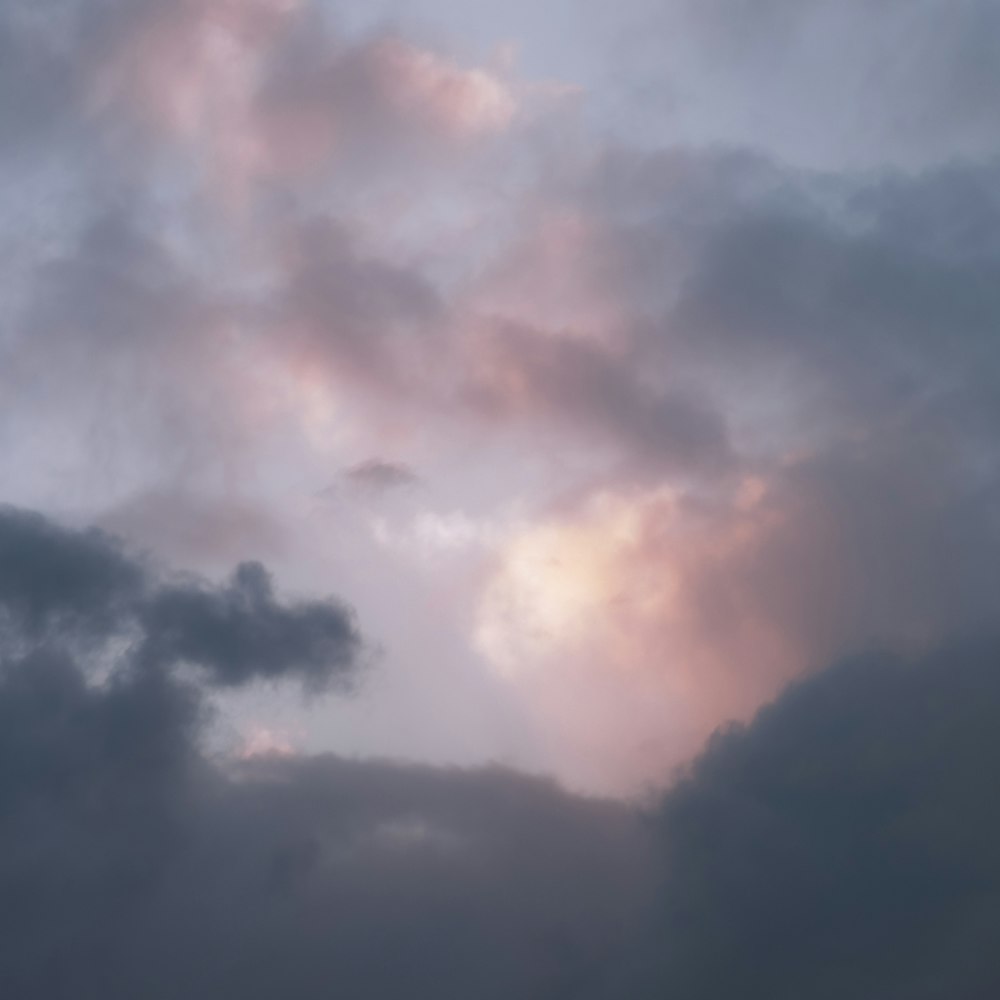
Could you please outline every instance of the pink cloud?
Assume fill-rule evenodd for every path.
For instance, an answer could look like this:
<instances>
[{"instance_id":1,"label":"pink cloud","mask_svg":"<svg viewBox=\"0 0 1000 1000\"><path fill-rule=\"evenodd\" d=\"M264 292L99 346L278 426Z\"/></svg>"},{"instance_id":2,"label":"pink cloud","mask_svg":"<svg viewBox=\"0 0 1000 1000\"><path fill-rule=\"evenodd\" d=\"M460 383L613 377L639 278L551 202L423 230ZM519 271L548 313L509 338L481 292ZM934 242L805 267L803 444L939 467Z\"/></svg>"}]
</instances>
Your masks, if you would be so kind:
<instances>
[{"instance_id":1,"label":"pink cloud","mask_svg":"<svg viewBox=\"0 0 1000 1000\"><path fill-rule=\"evenodd\" d=\"M482 594L476 634L478 644L502 676L523 693L567 771L585 785L618 791L661 776L692 754L714 728L729 719L744 718L800 668L800 651L777 622L762 614L751 589L720 587L728 572L751 559L772 527L773 515L750 482L719 510L704 509L670 488L597 491L572 508L524 529L502 547L494 575Z\"/></svg>"},{"instance_id":2,"label":"pink cloud","mask_svg":"<svg viewBox=\"0 0 1000 1000\"><path fill-rule=\"evenodd\" d=\"M375 78L389 105L405 116L416 116L456 137L501 131L510 126L517 111L516 98L507 83L485 69L463 69L434 53L420 49L397 37L388 37L377 41L368 49Z\"/></svg>"},{"instance_id":3,"label":"pink cloud","mask_svg":"<svg viewBox=\"0 0 1000 1000\"><path fill-rule=\"evenodd\" d=\"M215 191L223 198L242 204L258 181L315 172L331 163L362 158L371 165L377 150L460 143L507 130L518 112L514 89L490 69L462 67L441 55L421 48L394 34L352 41L338 36L328 27L317 5L296 0L160 0L143 8L118 29L94 71L93 100L98 110L129 113L149 135L182 144L202 161Z\"/></svg>"}]
</instances>

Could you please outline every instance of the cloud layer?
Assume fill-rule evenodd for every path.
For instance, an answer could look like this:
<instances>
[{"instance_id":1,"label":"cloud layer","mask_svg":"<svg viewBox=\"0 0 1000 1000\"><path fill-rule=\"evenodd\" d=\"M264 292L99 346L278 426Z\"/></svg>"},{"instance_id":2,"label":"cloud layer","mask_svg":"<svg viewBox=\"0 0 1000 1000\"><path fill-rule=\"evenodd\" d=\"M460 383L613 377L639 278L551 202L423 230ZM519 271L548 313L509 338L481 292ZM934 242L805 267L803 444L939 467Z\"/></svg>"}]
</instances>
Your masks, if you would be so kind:
<instances>
[{"instance_id":1,"label":"cloud layer","mask_svg":"<svg viewBox=\"0 0 1000 1000\"><path fill-rule=\"evenodd\" d=\"M1000 27L992 1L672 0L478 7L472 16L444 0L362 4L349 0L11 0L0 9L0 679L0 983L15 997L454 997L929 1000L996 995L997 857L991 838L1000 545L1000 128L995 105Z\"/></svg>"},{"instance_id":2,"label":"cloud layer","mask_svg":"<svg viewBox=\"0 0 1000 1000\"><path fill-rule=\"evenodd\" d=\"M207 718L203 690L171 670L151 669L140 642L99 682L67 640L66 624L82 611L77 582L91 580L88 622L118 617L120 569L136 567L102 535L66 532L37 517L7 512L4 535L45 551L23 599L4 591L4 610L31 630L19 639L7 630L0 669L0 973L19 997L263 996L320 997L334 987L345 997L441 996L654 997L666 992L693 1000L737 989L748 997L987 996L996 985L988 946L997 920L995 812L987 762L996 754L997 643L991 636L955 643L915 662L880 653L844 663L794 687L751 723L720 732L670 793L640 808L575 797L546 782L501 770L463 771L337 759L260 756L238 763L213 760L202 747ZM211 685L234 679L211 669L198 675ZM243 570L233 588L257 581L261 570ZM188 651L191 662L217 662Z\"/></svg>"}]
</instances>

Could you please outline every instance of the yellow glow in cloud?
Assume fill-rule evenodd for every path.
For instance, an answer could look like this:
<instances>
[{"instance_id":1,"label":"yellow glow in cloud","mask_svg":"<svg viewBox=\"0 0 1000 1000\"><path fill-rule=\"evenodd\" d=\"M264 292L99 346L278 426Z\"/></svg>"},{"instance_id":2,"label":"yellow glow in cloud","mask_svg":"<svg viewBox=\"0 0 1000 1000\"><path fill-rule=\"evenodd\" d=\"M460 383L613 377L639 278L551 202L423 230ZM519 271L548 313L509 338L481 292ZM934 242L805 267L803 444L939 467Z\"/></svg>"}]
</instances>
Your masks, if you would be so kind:
<instances>
[{"instance_id":1,"label":"yellow glow in cloud","mask_svg":"<svg viewBox=\"0 0 1000 1000\"><path fill-rule=\"evenodd\" d=\"M687 501L668 488L597 493L576 509L517 532L500 550L498 566L480 600L474 640L495 670L525 699L561 773L586 790L620 792L662 775L696 751L714 728L732 719L745 718L780 686L796 659L780 631L761 611L744 570L768 524L766 485L758 481L746 481L716 508Z\"/></svg>"},{"instance_id":2,"label":"yellow glow in cloud","mask_svg":"<svg viewBox=\"0 0 1000 1000\"><path fill-rule=\"evenodd\" d=\"M581 520L567 523L554 522L528 528L512 540L502 554L500 570L486 590L475 635L478 646L504 675L512 677L542 667L548 657L575 653L597 642L621 654L626 637L620 626L623 621L663 612L677 584L668 566L658 565L656 575L643 573L641 580L630 579L624 571L628 554L642 541L641 509L620 498L604 494L595 500ZM629 664L619 657L616 664L625 668Z\"/></svg>"}]
</instances>

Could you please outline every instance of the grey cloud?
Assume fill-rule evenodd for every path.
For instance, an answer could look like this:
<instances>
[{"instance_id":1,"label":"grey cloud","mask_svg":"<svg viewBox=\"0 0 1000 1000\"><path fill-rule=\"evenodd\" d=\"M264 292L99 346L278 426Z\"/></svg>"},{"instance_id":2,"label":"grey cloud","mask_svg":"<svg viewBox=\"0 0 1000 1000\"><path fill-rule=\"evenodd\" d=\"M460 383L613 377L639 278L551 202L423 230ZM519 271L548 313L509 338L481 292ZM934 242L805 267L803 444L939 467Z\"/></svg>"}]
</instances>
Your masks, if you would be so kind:
<instances>
[{"instance_id":1,"label":"grey cloud","mask_svg":"<svg viewBox=\"0 0 1000 1000\"><path fill-rule=\"evenodd\" d=\"M141 207L125 205L98 215L82 232L76 245L39 268L33 306L24 324L36 338L54 335L64 342L96 342L118 351L169 339L172 333L179 339L185 328L196 322L198 312L206 310L206 304L198 301L199 291L156 237L149 231L154 227L141 217Z\"/></svg>"},{"instance_id":2,"label":"grey cloud","mask_svg":"<svg viewBox=\"0 0 1000 1000\"><path fill-rule=\"evenodd\" d=\"M651 374L634 354L619 356L601 346L503 323L483 346L485 375L479 380L474 375L466 392L470 404L488 414L516 419L545 417L575 432L596 432L652 467L676 471L724 469L731 457L725 419L703 395L676 385L658 386L644 378Z\"/></svg>"},{"instance_id":3,"label":"grey cloud","mask_svg":"<svg viewBox=\"0 0 1000 1000\"><path fill-rule=\"evenodd\" d=\"M38 22L26 5L10 3L0 15L0 129L4 158L23 153L25 146L44 138L68 118L67 112L73 101L73 68L60 54L53 32Z\"/></svg>"},{"instance_id":4,"label":"grey cloud","mask_svg":"<svg viewBox=\"0 0 1000 1000\"><path fill-rule=\"evenodd\" d=\"M205 565L228 567L241 558L259 559L266 562L282 549L287 537L286 531L273 518L250 502L231 496L200 496L173 487L143 492L110 509L100 518L100 525L106 530L147 545L164 558L183 565Z\"/></svg>"},{"instance_id":5,"label":"grey cloud","mask_svg":"<svg viewBox=\"0 0 1000 1000\"><path fill-rule=\"evenodd\" d=\"M340 172L377 180L391 175L402 158L412 179L430 165L452 167L476 146L470 139L484 140L491 131L489 101L506 98L498 82L495 91L481 78L474 77L443 53L420 49L392 27L383 27L356 38L335 33L320 6L306 7L271 54L254 104L262 134L279 145L283 138L293 146L307 141L306 128L313 144L312 159L335 161ZM503 113L495 126L507 124ZM476 114L488 117L477 125Z\"/></svg>"},{"instance_id":6,"label":"grey cloud","mask_svg":"<svg viewBox=\"0 0 1000 1000\"><path fill-rule=\"evenodd\" d=\"M363 645L350 609L334 600L279 602L269 573L260 563L241 563L228 583L217 587L196 579L166 576L128 555L114 538L96 531L81 532L62 529L38 515L7 508L0 511L0 612L9 630L8 640L24 650L53 646L75 650L80 640L97 641L90 655L112 665L118 657L112 646L124 640L139 667L169 668L182 662L200 668L208 683L229 688L259 679L298 678L312 689L349 684L361 665Z\"/></svg>"},{"instance_id":7,"label":"grey cloud","mask_svg":"<svg viewBox=\"0 0 1000 1000\"><path fill-rule=\"evenodd\" d=\"M353 466L345 472L344 476L351 484L360 489L379 493L412 487L420 481L418 476L407 466L378 459L371 459Z\"/></svg>"},{"instance_id":8,"label":"grey cloud","mask_svg":"<svg viewBox=\"0 0 1000 1000\"><path fill-rule=\"evenodd\" d=\"M327 364L330 372L347 382L382 391L410 392L426 378L432 353L439 348L436 325L445 311L433 287L417 272L365 254L344 228L331 220L319 219L305 223L292 233L287 248L287 283L283 293L282 318L301 334L296 348Z\"/></svg>"},{"instance_id":9,"label":"grey cloud","mask_svg":"<svg viewBox=\"0 0 1000 1000\"><path fill-rule=\"evenodd\" d=\"M1000 316L1000 207L995 196L997 165L960 163L918 175L849 173L832 175L791 169L751 155L682 151L642 154L612 148L570 191L599 232L613 266L607 280L626 317L627 341L616 359L641 382L672 380L703 388L703 406L717 406L742 433L735 434L734 449L743 450L747 429L805 436L805 448L819 448L822 435L898 433L902 424L934 423L940 433L967 433L959 447L989 448L1000 357L993 331ZM779 413L783 427L764 427L768 413Z\"/></svg>"},{"instance_id":10,"label":"grey cloud","mask_svg":"<svg viewBox=\"0 0 1000 1000\"><path fill-rule=\"evenodd\" d=\"M116 629L129 601L145 581L145 569L128 556L112 537L97 531L78 532L62 528L38 514L0 506L0 611L9 630L40 636L64 629L85 631L105 635Z\"/></svg>"},{"instance_id":11,"label":"grey cloud","mask_svg":"<svg viewBox=\"0 0 1000 1000\"><path fill-rule=\"evenodd\" d=\"M842 178L835 193L817 180L811 207L783 208L772 203L735 212L727 222L712 225L682 284L679 296L647 343L664 357L682 358L733 387L731 401L739 408L741 386L752 393L771 387L767 405L800 424L806 449L824 448L824 441L864 438L877 451L885 441L939 443L937 458L945 461L949 446L957 461L946 474L957 492L996 470L997 386L1000 382L1000 352L994 332L999 319L1000 213L988 189L995 167L955 168L917 178L891 177L879 182Z\"/></svg>"},{"instance_id":12,"label":"grey cloud","mask_svg":"<svg viewBox=\"0 0 1000 1000\"><path fill-rule=\"evenodd\" d=\"M499 770L461 771L330 758L254 759L230 766L210 761L199 747L207 715L200 689L170 673L128 663L98 685L68 655L43 642L27 654L5 641L0 669L0 973L7 988L25 1000L59 997L321 997L395 998L401 996L583 998L748 996L804 999L990 997L999 985L990 947L999 917L1000 854L994 845L997 810L988 764L996 755L1000 682L997 640L989 636L954 643L913 662L878 653L855 658L791 689L747 726L723 730L665 798L641 808L575 797L547 782Z\"/></svg>"},{"instance_id":13,"label":"grey cloud","mask_svg":"<svg viewBox=\"0 0 1000 1000\"><path fill-rule=\"evenodd\" d=\"M256 678L299 676L311 687L319 689L333 681L348 682L358 663L360 640L350 613L343 607L326 600L282 605L277 602L269 572L259 563L241 563L225 587L170 584L162 586L139 608L138 617L145 636L139 659L153 663L187 662L204 668L215 685L236 686Z\"/></svg>"},{"instance_id":14,"label":"grey cloud","mask_svg":"<svg viewBox=\"0 0 1000 1000\"><path fill-rule=\"evenodd\" d=\"M950 162L957 157L981 158L997 154L1000 126L993 95L998 83L1000 25L996 5L989 0L931 0L868 2L862 0L746 3L741 0L673 0L652 4L641 1L632 6L634 18L626 49L631 59L621 75L632 82L628 112L645 102L643 122L653 129L668 121L682 141L715 142L761 147L785 159L814 166L881 166L892 163L919 167Z\"/></svg>"},{"instance_id":15,"label":"grey cloud","mask_svg":"<svg viewBox=\"0 0 1000 1000\"><path fill-rule=\"evenodd\" d=\"M985 999L1000 985L990 942L1000 919L1000 859L992 833L999 818L989 765L998 753L995 719L1000 697L996 639L988 637L951 644L912 663L879 653L855 659L789 691L749 726L720 733L661 807L655 823L667 867L658 891L661 902L658 928L648 945L658 970L658 987L649 993L695 999L738 994L750 998L932 998L958 995Z\"/></svg>"},{"instance_id":16,"label":"grey cloud","mask_svg":"<svg viewBox=\"0 0 1000 1000\"><path fill-rule=\"evenodd\" d=\"M916 176L819 175L709 154L702 172L675 158L652 157L606 169L597 199L625 247L656 245L680 227L689 248L665 292L649 263L628 275L647 314L634 322L635 351L644 369L678 369L704 384L730 418L737 469L764 484L764 499L750 519L752 540L730 557L695 569L691 590L711 636L729 616L767 622L796 647L799 662L815 669L849 649L877 641L911 647L990 622L1000 610L991 580L1000 549L998 529L1000 344L995 332L1000 321L1000 213L995 195L996 165L957 165ZM743 514L728 508L720 523L739 523ZM642 205L648 222L626 224ZM704 196L705 186L719 185L719 199Z\"/></svg>"},{"instance_id":17,"label":"grey cloud","mask_svg":"<svg viewBox=\"0 0 1000 1000\"><path fill-rule=\"evenodd\" d=\"M65 655L41 649L21 659L6 657L0 671L0 971L5 987L23 998L89 997L296 997L392 997L414 994L446 997L614 997L620 959L643 903L644 834L626 807L571 797L549 783L497 770L470 773L332 759L250 760L230 770L209 762L198 748L206 714L200 691L169 673L128 667L98 687Z\"/></svg>"},{"instance_id":18,"label":"grey cloud","mask_svg":"<svg viewBox=\"0 0 1000 1000\"><path fill-rule=\"evenodd\" d=\"M685 592L701 634L720 644L749 622L771 630L793 654L795 669L817 670L846 651L878 644L895 649L921 649L949 635L987 627L1000 613L1000 595L993 583L1000 552L999 483L994 470L987 477L971 472L949 438L924 425L858 443L846 443L769 471L764 496L745 514L727 507L718 514L719 535L742 525L742 541L720 559L709 558L689 566ZM733 670L767 670L768 663L733 663Z\"/></svg>"},{"instance_id":19,"label":"grey cloud","mask_svg":"<svg viewBox=\"0 0 1000 1000\"><path fill-rule=\"evenodd\" d=\"M48 155L41 143L48 142L62 154L68 147L77 155L89 145L85 132L101 133L109 123L101 120L93 100L97 78L114 42L127 27L152 10L176 0L140 0L126 3L121 0L53 0L41 6L26 0L8 0L0 13L0 135L4 140L0 158L7 161Z\"/></svg>"},{"instance_id":20,"label":"grey cloud","mask_svg":"<svg viewBox=\"0 0 1000 1000\"><path fill-rule=\"evenodd\" d=\"M11 335L0 344L0 361L9 384L2 403L8 444L3 455L10 477L40 469L26 442L44 450L48 475L72 477L82 493L95 492L105 504L109 492L119 503L122 493L177 488L178 480L214 479L222 453L231 469L247 451L250 396L245 358L235 333L240 321L236 298L225 290L227 276L223 268L199 273L191 256L168 233L170 223L142 194L126 189L107 200L95 195L95 206L81 212L82 219L60 221L55 238L27 233L25 242L39 240L38 262L27 270L8 321Z\"/></svg>"}]
</instances>

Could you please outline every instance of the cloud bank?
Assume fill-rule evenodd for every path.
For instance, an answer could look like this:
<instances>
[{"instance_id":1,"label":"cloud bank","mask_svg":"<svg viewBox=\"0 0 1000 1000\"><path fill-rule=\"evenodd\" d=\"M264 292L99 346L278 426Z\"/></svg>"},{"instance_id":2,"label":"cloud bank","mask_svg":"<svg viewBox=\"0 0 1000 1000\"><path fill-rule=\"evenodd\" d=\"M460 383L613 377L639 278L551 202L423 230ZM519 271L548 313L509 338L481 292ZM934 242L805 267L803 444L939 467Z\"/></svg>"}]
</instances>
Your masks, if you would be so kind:
<instances>
[{"instance_id":1,"label":"cloud bank","mask_svg":"<svg viewBox=\"0 0 1000 1000\"><path fill-rule=\"evenodd\" d=\"M750 724L720 732L669 794L640 808L575 797L546 782L501 770L465 771L336 759L260 756L237 763L211 758L202 746L207 709L201 685L235 682L197 643L173 655L207 665L196 682L149 660L144 645L162 624L156 621L99 682L68 636L87 599L90 624L118 619L120 601L133 595L136 565L104 535L64 531L34 515L4 513L5 546L45 552L25 593L3 592L8 629L0 669L0 972L18 996L271 996L399 997L404 995L581 997L712 996L734 989L748 996L987 996L996 983L988 946L997 917L997 866L988 762L996 752L997 641L989 637L955 643L915 662L877 653L836 666L792 688ZM217 611L261 578L246 568L206 606ZM259 673L302 676L293 658ZM312 638L314 624L294 615L284 623Z\"/></svg>"},{"instance_id":2,"label":"cloud bank","mask_svg":"<svg viewBox=\"0 0 1000 1000\"><path fill-rule=\"evenodd\" d=\"M991 0L628 1L610 8L516 0L469 15L443 0L362 4L349 0L11 0L0 9L0 883L0 984L14 997L319 997L750 998L912 1000L996 995L997 866L989 763L995 755L1000 479L1000 129L995 110L998 20Z\"/></svg>"}]
</instances>

